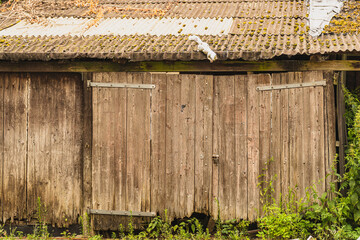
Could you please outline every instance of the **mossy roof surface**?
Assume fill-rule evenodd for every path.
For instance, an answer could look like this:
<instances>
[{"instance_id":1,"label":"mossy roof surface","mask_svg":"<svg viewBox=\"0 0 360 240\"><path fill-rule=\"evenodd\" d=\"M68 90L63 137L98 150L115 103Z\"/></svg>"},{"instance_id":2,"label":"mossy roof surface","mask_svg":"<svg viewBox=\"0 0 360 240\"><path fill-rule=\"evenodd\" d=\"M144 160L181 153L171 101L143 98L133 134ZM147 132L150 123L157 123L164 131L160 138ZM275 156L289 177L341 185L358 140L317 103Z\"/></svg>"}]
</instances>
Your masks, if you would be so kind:
<instances>
[{"instance_id":1,"label":"mossy roof surface","mask_svg":"<svg viewBox=\"0 0 360 240\"><path fill-rule=\"evenodd\" d=\"M205 34L198 36L204 41L216 52L220 60L237 59L253 60L262 59L270 59L276 56L288 55L286 56L358 52L360 48L359 26L360 22L360 1L345 1L342 12L335 16L329 25L319 37L311 37L308 33L309 29L307 25L308 4L306 0L173 0L132 0L128 1L100 0L99 5L107 9L103 14L102 18L208 18L221 19L229 18L233 19L227 34L219 35ZM14 36L0 34L0 60L37 60L70 59L78 58L85 59L128 59L133 61L154 60L201 60L207 57L197 51L196 43L188 40L189 34L166 35L156 36L149 34L116 35L74 36L67 35L53 36L38 36L36 32L25 36ZM53 0L44 0L36 15L48 18L69 17L94 19L96 15L84 7L65 8L61 5L54 4ZM4 18L1 28L5 28L17 22L13 19Z\"/></svg>"}]
</instances>

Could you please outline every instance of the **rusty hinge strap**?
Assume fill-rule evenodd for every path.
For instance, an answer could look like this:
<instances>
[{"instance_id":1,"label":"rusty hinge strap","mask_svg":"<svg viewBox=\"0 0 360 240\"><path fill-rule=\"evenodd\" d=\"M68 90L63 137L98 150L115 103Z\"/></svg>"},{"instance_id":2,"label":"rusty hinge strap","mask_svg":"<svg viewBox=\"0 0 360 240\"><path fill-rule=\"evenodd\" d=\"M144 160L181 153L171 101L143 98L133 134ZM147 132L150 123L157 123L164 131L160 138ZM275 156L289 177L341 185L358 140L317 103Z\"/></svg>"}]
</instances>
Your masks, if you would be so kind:
<instances>
[{"instance_id":1,"label":"rusty hinge strap","mask_svg":"<svg viewBox=\"0 0 360 240\"><path fill-rule=\"evenodd\" d=\"M130 216L149 217L155 217L157 213L153 212L144 212L128 211L124 211L106 210L88 209L88 214L97 215L104 215L123 216Z\"/></svg>"},{"instance_id":2,"label":"rusty hinge strap","mask_svg":"<svg viewBox=\"0 0 360 240\"><path fill-rule=\"evenodd\" d=\"M89 79L87 83L88 88L89 87L95 87L112 88L127 88L144 89L154 89L156 85L152 84L138 84L120 83L107 83L95 82L91 82Z\"/></svg>"},{"instance_id":3,"label":"rusty hinge strap","mask_svg":"<svg viewBox=\"0 0 360 240\"><path fill-rule=\"evenodd\" d=\"M256 90L261 91L277 90L284 89L300 88L307 87L325 86L326 86L326 81L319 81L315 82L307 82L301 83L287 84L279 85L263 86L257 87Z\"/></svg>"}]
</instances>

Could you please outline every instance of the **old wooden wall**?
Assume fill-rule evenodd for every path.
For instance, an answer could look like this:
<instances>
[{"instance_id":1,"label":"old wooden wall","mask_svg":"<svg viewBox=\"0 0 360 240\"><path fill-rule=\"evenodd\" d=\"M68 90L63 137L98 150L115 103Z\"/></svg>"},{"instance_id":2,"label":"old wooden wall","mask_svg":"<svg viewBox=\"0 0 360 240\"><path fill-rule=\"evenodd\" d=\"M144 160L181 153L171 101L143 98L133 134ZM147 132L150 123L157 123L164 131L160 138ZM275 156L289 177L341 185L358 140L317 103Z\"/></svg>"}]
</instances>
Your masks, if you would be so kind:
<instances>
[{"instance_id":1,"label":"old wooden wall","mask_svg":"<svg viewBox=\"0 0 360 240\"><path fill-rule=\"evenodd\" d=\"M219 200L222 219L243 218L253 220L259 215L261 204L258 183L260 174L265 173L267 179L277 176L274 186L276 199L286 194L289 187L298 188L298 196L305 195L305 188L315 183L320 192L330 185L324 176L329 172L335 149L335 118L333 86L331 73L317 72L294 73L231 75L123 73L93 73L93 82L151 83L156 85L156 89L135 89L93 88L93 124L91 205L94 209L162 212L168 208L170 218L190 216L194 212L210 214L216 217L218 211L215 197ZM266 91L257 91L256 87L261 86L320 81L326 79L327 86L308 87Z\"/></svg>"},{"instance_id":2,"label":"old wooden wall","mask_svg":"<svg viewBox=\"0 0 360 240\"><path fill-rule=\"evenodd\" d=\"M62 74L34 73L29 74L1 73L0 78L0 217L3 221L10 219L29 219L35 215L38 196L47 208L47 222L60 226L74 223L85 208L106 210L153 211L162 214L168 209L170 219L189 216L194 212L210 214L216 218L218 211L215 197L219 202L222 219L242 218L253 220L261 213L261 203L258 185L259 181L277 176L274 186L276 199L286 194L289 187L298 188L298 197L304 195L306 187L316 182L320 192L329 186L329 180L323 180L329 171L335 149L335 117L332 72L319 72L215 75L205 74L122 73L96 73L84 75L85 80L90 79L94 82L107 82L149 84L157 85L155 89L119 88L87 88L79 74ZM256 87L273 85L320 81L327 80L327 86L295 88L267 91L257 91ZM257 178L265 172L265 178Z\"/></svg>"},{"instance_id":3,"label":"old wooden wall","mask_svg":"<svg viewBox=\"0 0 360 240\"><path fill-rule=\"evenodd\" d=\"M75 223L81 210L82 170L83 106L83 90L80 74L63 74L34 73L28 74L0 73L0 164L1 168L0 175L0 219L4 222L8 220L20 220L25 219L30 220L34 217L37 210L37 198L40 197L47 210L46 219L48 223L56 223L60 226Z\"/></svg>"}]
</instances>

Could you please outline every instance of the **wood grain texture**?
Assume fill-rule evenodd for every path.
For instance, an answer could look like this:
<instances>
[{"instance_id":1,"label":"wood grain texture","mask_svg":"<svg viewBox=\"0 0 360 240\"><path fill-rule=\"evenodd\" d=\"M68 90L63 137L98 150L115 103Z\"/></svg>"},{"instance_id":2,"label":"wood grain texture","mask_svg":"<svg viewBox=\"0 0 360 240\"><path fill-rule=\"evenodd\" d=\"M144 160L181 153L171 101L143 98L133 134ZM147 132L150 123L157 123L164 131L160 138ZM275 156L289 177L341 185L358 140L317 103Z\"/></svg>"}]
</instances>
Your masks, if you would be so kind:
<instances>
[{"instance_id":1,"label":"wood grain texture","mask_svg":"<svg viewBox=\"0 0 360 240\"><path fill-rule=\"evenodd\" d=\"M209 75L197 75L195 78L196 89L195 96L196 94L195 105L196 110L195 121L195 156L195 166L194 164L195 172L195 185L194 194L195 192L194 211L196 212L208 214L209 212L209 205L211 200L210 191L211 191L210 187L212 175L212 122L213 112L212 108L213 98L213 76Z\"/></svg>"},{"instance_id":2,"label":"wood grain texture","mask_svg":"<svg viewBox=\"0 0 360 240\"><path fill-rule=\"evenodd\" d=\"M132 211L150 211L150 90L140 89L128 89L127 111L128 109L127 118L127 149L128 175L132 176L128 185L128 197L129 203L128 208ZM132 73L132 83L144 83L142 84L150 83L149 74Z\"/></svg>"},{"instance_id":3,"label":"wood grain texture","mask_svg":"<svg viewBox=\"0 0 360 240\"><path fill-rule=\"evenodd\" d=\"M214 159L212 162L212 170L211 191L210 210L210 214L217 219L222 216L218 216L219 209L218 205L219 197L219 163L216 158L220 155L220 134L221 130L220 125L220 108L219 106L220 90L216 75L213 80L213 88L214 86L213 95L213 138L212 142L213 146L213 155Z\"/></svg>"},{"instance_id":4,"label":"wood grain texture","mask_svg":"<svg viewBox=\"0 0 360 240\"><path fill-rule=\"evenodd\" d=\"M178 75L167 75L166 94L166 133L165 137L166 141L166 188L165 209L169 209L168 210L170 221L174 216L179 214L177 208L179 208L179 202L178 198L179 190L178 186L179 180L179 166L176 164L180 161L178 158L178 153L179 137L176 132L179 127L179 122L177 119L175 111L174 112L175 107L180 107L180 102L179 98L180 92L180 85L181 83Z\"/></svg>"},{"instance_id":5,"label":"wood grain texture","mask_svg":"<svg viewBox=\"0 0 360 240\"><path fill-rule=\"evenodd\" d=\"M267 179L268 181L272 179L274 180L274 197L278 203L280 201L281 193L282 193L281 188L281 168L282 158L280 149L282 145L281 138L281 101L280 95L281 97L281 91L279 90L277 91L271 91L271 121L272 125L271 132L271 137L270 156L273 160L273 162L269 164L268 171L268 175ZM281 81L281 77L280 74L272 74L272 81L271 85L279 85Z\"/></svg>"},{"instance_id":6,"label":"wood grain texture","mask_svg":"<svg viewBox=\"0 0 360 240\"><path fill-rule=\"evenodd\" d=\"M297 185L298 181L297 179L298 169L298 165L296 155L296 126L297 114L298 108L296 100L296 89L287 89L288 95L288 129L289 141L288 148L289 154L288 158L289 160L288 164L289 188L296 190ZM287 83L291 84L296 82L296 73L292 72L286 74L287 79L288 77Z\"/></svg>"},{"instance_id":7,"label":"wood grain texture","mask_svg":"<svg viewBox=\"0 0 360 240\"><path fill-rule=\"evenodd\" d=\"M280 172L281 179L280 177L281 185L281 194L284 198L288 193L290 181L289 183L289 141L290 143L289 134L289 90L284 89L280 90L281 124L281 133L280 137L281 141L281 164L280 168L281 174ZM281 73L280 76L280 84L288 84L288 77L287 73Z\"/></svg>"},{"instance_id":8,"label":"wood grain texture","mask_svg":"<svg viewBox=\"0 0 360 240\"><path fill-rule=\"evenodd\" d=\"M0 168L1 166L0 173L0 221L4 222L3 214L4 206L3 201L4 203L4 186L3 182L4 178L4 100L5 84L5 80L6 74L0 74Z\"/></svg>"},{"instance_id":9,"label":"wood grain texture","mask_svg":"<svg viewBox=\"0 0 360 240\"><path fill-rule=\"evenodd\" d=\"M316 112L318 117L316 123L316 127L318 142L318 151L317 162L318 174L317 179L320 180L318 191L319 189L319 192L324 192L326 187L326 183L325 174L326 174L325 163L326 159L325 154L325 120L324 115L325 117L324 93L325 87L316 87L316 100L315 100L317 104L316 106L317 108ZM314 77L315 81L323 81L323 72L319 71L315 71L317 72L314 72Z\"/></svg>"},{"instance_id":10,"label":"wood grain texture","mask_svg":"<svg viewBox=\"0 0 360 240\"><path fill-rule=\"evenodd\" d=\"M248 150L248 218L250 221L254 221L258 215L260 205L259 204L259 193L257 183L258 185L258 176L260 175L259 168L259 155L260 157L259 148L259 126L260 122L259 109L259 94L256 90L256 87L259 83L259 77L262 77L252 74L248 76L248 144L247 142Z\"/></svg>"},{"instance_id":11,"label":"wood grain texture","mask_svg":"<svg viewBox=\"0 0 360 240\"><path fill-rule=\"evenodd\" d=\"M247 85L248 83L245 75L235 75L235 81L234 92L235 98L235 150L236 172L236 212L235 217L239 219L247 219L248 215L248 173L248 165L247 158L248 154L247 149L247 123L248 125L247 116L247 100Z\"/></svg>"},{"instance_id":12,"label":"wood grain texture","mask_svg":"<svg viewBox=\"0 0 360 240\"><path fill-rule=\"evenodd\" d=\"M4 121L3 134L4 140L3 144L4 148L3 161L3 170L4 176L3 178L4 190L3 204L5 207L3 213L3 220L11 219L12 222L15 218L23 219L26 215L26 204L24 204L24 199L26 199L26 176L27 124L27 113L28 105L27 101L28 85L26 74L6 74L4 84Z\"/></svg>"},{"instance_id":13,"label":"wood grain texture","mask_svg":"<svg viewBox=\"0 0 360 240\"><path fill-rule=\"evenodd\" d=\"M327 83L324 95L325 95L325 108L326 106L325 115L326 113L325 122L326 122L325 129L327 133L325 137L325 147L327 151L326 170L327 170L326 174L330 174L332 165L334 164L336 153L336 120L335 97L335 90L333 82L334 80L334 72L330 71L324 73L324 78L326 79ZM335 176L328 176L326 184L326 189L330 189L330 182L335 180Z\"/></svg>"},{"instance_id":14,"label":"wood grain texture","mask_svg":"<svg viewBox=\"0 0 360 240\"><path fill-rule=\"evenodd\" d=\"M81 210L81 173L80 169L82 152L81 148L82 144L82 127L83 121L82 86L81 79L79 74L55 74L51 75L43 74L31 74L30 94L29 101L30 109L29 113L28 142L27 203L27 214L31 215L36 212L37 204L37 198L40 197L42 201L49 210L46 219L49 223L55 223L59 226L65 226L77 222L77 215Z\"/></svg>"},{"instance_id":15,"label":"wood grain texture","mask_svg":"<svg viewBox=\"0 0 360 240\"><path fill-rule=\"evenodd\" d=\"M195 158L195 117L196 119L195 110L195 75L184 74L181 79L181 90L180 105L174 111L179 114L180 126L180 146L179 152L180 160L180 207L184 205L184 216L190 216L194 211L194 200L195 195L194 193L195 181L194 183L195 175L194 177L195 172L194 168Z\"/></svg>"},{"instance_id":16,"label":"wood grain texture","mask_svg":"<svg viewBox=\"0 0 360 240\"><path fill-rule=\"evenodd\" d=\"M157 86L152 92L151 122L151 161L151 171L151 211L156 212L164 218L164 212L167 200L166 197L166 181L167 177L166 166L166 105L167 83L166 74L151 74L151 82Z\"/></svg>"},{"instance_id":17,"label":"wood grain texture","mask_svg":"<svg viewBox=\"0 0 360 240\"><path fill-rule=\"evenodd\" d=\"M232 184L236 181L235 148L235 113L234 109L235 105L234 100L235 100L234 91L235 88L234 83L234 76L216 76L214 80L218 90L219 124L219 134L218 138L219 154L219 198L221 218L231 219L235 217L236 211L236 185Z\"/></svg>"},{"instance_id":18,"label":"wood grain texture","mask_svg":"<svg viewBox=\"0 0 360 240\"><path fill-rule=\"evenodd\" d=\"M92 125L92 89L87 86L87 81L92 79L92 73L82 73L83 85L83 90L84 96L83 100L84 108L83 136L82 157L83 159L81 168L82 172L82 181L81 179L82 187L82 213L85 214L87 209L92 209L92 134L93 130Z\"/></svg>"},{"instance_id":19,"label":"wood grain texture","mask_svg":"<svg viewBox=\"0 0 360 240\"><path fill-rule=\"evenodd\" d=\"M270 164L272 164L270 152L271 152L271 95L271 91L258 91L259 99L259 175L265 174L257 180L263 181L268 180L269 168ZM267 74L262 74L257 77L259 78L257 86L269 86L271 83L271 76ZM259 209L261 215L264 212L262 211L266 200L262 197L263 198L259 198ZM255 191L260 191L259 187ZM259 186L266 187L263 184Z\"/></svg>"}]
</instances>

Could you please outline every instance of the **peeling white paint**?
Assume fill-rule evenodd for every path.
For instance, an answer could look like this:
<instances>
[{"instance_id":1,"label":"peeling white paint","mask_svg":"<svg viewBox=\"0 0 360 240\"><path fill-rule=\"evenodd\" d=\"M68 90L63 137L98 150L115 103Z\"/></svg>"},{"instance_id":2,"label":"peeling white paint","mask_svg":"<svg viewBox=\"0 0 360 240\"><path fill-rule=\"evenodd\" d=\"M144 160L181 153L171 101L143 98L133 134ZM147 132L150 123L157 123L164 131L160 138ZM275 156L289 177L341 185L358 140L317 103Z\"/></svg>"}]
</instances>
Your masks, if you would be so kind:
<instances>
[{"instance_id":1,"label":"peeling white paint","mask_svg":"<svg viewBox=\"0 0 360 240\"><path fill-rule=\"evenodd\" d=\"M93 19L81 18L72 18L74 17L65 18L59 17L61 18L48 18L46 22L48 24L29 23L24 20L10 27L0 31L0 36L61 36L65 35L74 36L118 35L146 35L146 34L159 36L166 35L173 35L177 36L185 34L208 35L225 35L229 33L233 20L232 18L216 19L218 18L127 18L103 18L95 25L88 27Z\"/></svg>"},{"instance_id":2,"label":"peeling white paint","mask_svg":"<svg viewBox=\"0 0 360 240\"><path fill-rule=\"evenodd\" d=\"M315 37L319 36L322 32L325 26L329 24L331 19L338 13L340 12L343 6L343 0L309 0L309 22L310 30L309 34L314 37Z\"/></svg>"}]
</instances>

